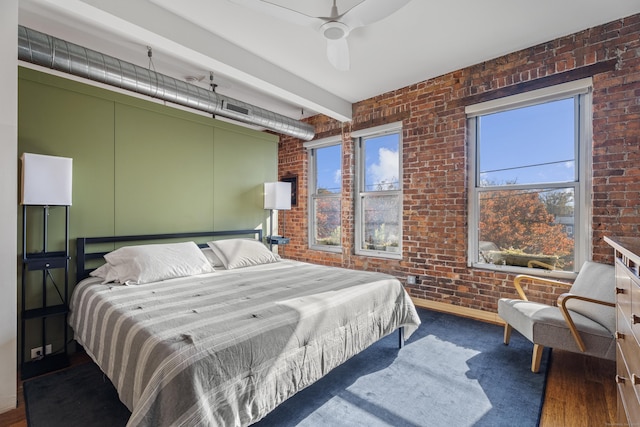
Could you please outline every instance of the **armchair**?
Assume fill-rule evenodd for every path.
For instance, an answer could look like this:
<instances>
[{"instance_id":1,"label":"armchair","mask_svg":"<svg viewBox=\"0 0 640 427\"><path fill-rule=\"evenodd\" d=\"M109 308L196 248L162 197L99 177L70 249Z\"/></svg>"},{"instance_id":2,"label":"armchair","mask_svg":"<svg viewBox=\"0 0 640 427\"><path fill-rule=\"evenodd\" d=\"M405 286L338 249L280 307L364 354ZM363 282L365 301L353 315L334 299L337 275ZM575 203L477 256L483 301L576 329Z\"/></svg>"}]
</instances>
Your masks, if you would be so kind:
<instances>
[{"instance_id":1,"label":"armchair","mask_svg":"<svg viewBox=\"0 0 640 427\"><path fill-rule=\"evenodd\" d=\"M572 286L560 281L526 275L518 275L514 280L514 285L520 299L501 298L498 302L498 314L505 322L504 343L508 345L513 327L534 344L531 368L532 372L538 372L544 347L556 348L581 353L615 361L616 351L615 339L616 323L615 300L615 271L613 266L587 261L582 267ZM564 286L571 286L568 292L559 296L557 307L528 300L520 283L526 281Z\"/></svg>"}]
</instances>

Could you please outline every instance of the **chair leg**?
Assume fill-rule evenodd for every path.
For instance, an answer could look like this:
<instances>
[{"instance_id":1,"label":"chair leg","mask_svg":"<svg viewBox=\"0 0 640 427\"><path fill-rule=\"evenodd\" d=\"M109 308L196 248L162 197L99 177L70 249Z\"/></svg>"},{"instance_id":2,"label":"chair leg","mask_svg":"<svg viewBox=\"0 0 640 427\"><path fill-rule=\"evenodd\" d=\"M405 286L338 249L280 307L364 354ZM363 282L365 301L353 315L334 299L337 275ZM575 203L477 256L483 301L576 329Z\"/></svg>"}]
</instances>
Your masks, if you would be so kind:
<instances>
[{"instance_id":1,"label":"chair leg","mask_svg":"<svg viewBox=\"0 0 640 427\"><path fill-rule=\"evenodd\" d=\"M538 344L534 344L533 351L532 359L531 370L534 373L538 373L540 368L542 355L543 354L544 346Z\"/></svg>"},{"instance_id":2,"label":"chair leg","mask_svg":"<svg viewBox=\"0 0 640 427\"><path fill-rule=\"evenodd\" d=\"M504 332L504 344L507 345L509 344L510 340L511 333L512 329L511 325L507 323L505 323Z\"/></svg>"}]
</instances>

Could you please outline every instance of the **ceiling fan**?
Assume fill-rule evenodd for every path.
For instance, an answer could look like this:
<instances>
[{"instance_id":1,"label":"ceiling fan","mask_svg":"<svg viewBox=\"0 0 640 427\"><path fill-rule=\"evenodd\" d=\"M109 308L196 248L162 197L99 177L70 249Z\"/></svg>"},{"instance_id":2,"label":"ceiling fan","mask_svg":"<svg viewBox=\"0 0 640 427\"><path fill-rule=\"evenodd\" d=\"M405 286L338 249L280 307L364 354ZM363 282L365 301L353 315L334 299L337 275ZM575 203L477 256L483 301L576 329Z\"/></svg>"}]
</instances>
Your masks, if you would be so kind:
<instances>
[{"instance_id":1,"label":"ceiling fan","mask_svg":"<svg viewBox=\"0 0 640 427\"><path fill-rule=\"evenodd\" d=\"M392 14L408 3L411 0L364 0L346 11L339 13L335 0L333 2L329 16L313 17L267 0L230 0L231 2L251 8L297 25L308 26L313 28L320 32L327 41L327 56L329 61L337 70L346 71L350 69L350 58L347 37L352 30L377 22Z\"/></svg>"}]
</instances>

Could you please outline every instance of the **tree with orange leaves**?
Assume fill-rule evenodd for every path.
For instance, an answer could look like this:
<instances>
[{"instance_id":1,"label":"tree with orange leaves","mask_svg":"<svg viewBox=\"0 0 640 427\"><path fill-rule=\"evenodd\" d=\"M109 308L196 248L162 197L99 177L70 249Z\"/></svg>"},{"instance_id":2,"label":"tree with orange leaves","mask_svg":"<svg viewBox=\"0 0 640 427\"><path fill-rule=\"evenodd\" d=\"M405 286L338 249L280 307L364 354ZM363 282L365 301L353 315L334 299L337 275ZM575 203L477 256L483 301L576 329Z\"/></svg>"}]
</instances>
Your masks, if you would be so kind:
<instances>
[{"instance_id":1,"label":"tree with orange leaves","mask_svg":"<svg viewBox=\"0 0 640 427\"><path fill-rule=\"evenodd\" d=\"M556 200L553 211L572 212L571 197L563 196L547 197L541 190L500 190L480 193L480 240L492 242L502 250L512 249L528 254L540 254L556 256L570 263L573 254L574 242L565 230L565 226L556 221L556 216L550 212L549 200ZM559 204L564 206L555 206Z\"/></svg>"}]
</instances>

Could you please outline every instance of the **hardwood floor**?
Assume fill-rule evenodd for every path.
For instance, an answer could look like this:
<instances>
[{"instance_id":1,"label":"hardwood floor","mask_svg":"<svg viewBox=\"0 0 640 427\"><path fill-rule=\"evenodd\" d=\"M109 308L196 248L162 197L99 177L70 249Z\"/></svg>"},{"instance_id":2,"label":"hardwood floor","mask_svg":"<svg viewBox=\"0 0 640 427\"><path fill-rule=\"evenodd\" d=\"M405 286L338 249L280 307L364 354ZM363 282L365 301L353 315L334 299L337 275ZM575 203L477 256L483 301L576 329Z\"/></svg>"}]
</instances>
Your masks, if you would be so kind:
<instances>
[{"instance_id":1,"label":"hardwood floor","mask_svg":"<svg viewBox=\"0 0 640 427\"><path fill-rule=\"evenodd\" d=\"M617 404L615 377L615 362L582 355L559 350L553 350L550 370L548 375L544 403L540 423L540 427L589 427L612 426L616 425Z\"/></svg>"},{"instance_id":2,"label":"hardwood floor","mask_svg":"<svg viewBox=\"0 0 640 427\"><path fill-rule=\"evenodd\" d=\"M562 351L554 350L552 355L540 425L542 427L596 427L616 425L616 388L614 380L615 372L615 366L614 362ZM22 383L18 384L18 408L0 415L0 427L27 427L23 396ZM88 357L80 355L73 357L71 363L75 365L88 362Z\"/></svg>"}]
</instances>

